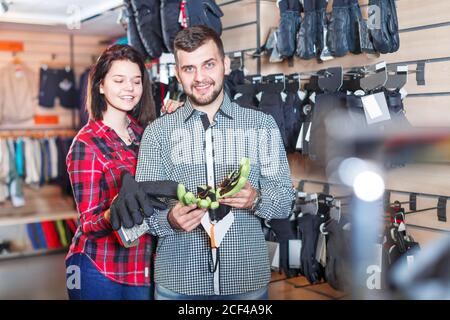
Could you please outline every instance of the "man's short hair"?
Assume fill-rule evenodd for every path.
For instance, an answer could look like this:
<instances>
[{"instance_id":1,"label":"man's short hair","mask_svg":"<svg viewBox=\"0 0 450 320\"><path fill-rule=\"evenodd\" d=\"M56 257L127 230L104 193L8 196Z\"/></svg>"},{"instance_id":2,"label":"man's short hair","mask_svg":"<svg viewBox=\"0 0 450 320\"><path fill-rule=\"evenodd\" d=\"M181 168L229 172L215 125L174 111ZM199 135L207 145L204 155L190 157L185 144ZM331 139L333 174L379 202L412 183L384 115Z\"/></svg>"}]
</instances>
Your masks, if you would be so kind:
<instances>
[{"instance_id":1,"label":"man's short hair","mask_svg":"<svg viewBox=\"0 0 450 320\"><path fill-rule=\"evenodd\" d=\"M190 52L194 51L207 42L207 41L212 40L216 45L222 58L226 57L225 56L223 45L223 43L218 34L212 29L204 25L198 25L186 28L178 32L174 40L174 55L177 62L177 51L181 50L183 51Z\"/></svg>"}]
</instances>

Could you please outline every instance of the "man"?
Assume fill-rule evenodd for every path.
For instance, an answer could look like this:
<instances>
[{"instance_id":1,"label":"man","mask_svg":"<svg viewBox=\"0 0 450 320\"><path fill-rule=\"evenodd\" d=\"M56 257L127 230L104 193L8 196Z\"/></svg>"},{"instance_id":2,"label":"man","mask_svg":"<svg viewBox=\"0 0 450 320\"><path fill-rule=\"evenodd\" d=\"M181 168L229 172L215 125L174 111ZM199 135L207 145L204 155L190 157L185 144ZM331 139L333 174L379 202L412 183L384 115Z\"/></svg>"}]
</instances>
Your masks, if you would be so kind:
<instances>
[{"instance_id":1,"label":"man","mask_svg":"<svg viewBox=\"0 0 450 320\"><path fill-rule=\"evenodd\" d=\"M146 128L141 144L136 175L136 181L172 180L183 184L195 194L198 186L205 185L216 187L232 171L238 168L241 157L249 157L251 164L249 180L243 189L232 197L220 199L221 209L228 213L222 219L212 220L206 209L199 209L196 205L184 206L180 203L165 211L154 210L156 215L146 220L152 231L159 237L154 273L156 286L155 299L267 299L267 286L270 279L270 268L267 248L259 219L285 218L289 215L294 196L288 164L279 130L273 118L259 111L243 108L232 102L224 92L224 75L230 64L229 58L225 56L222 42L213 30L204 26L195 26L179 31L174 42L177 79L182 85L187 97L184 107L171 114L159 118Z\"/></svg>"}]
</instances>

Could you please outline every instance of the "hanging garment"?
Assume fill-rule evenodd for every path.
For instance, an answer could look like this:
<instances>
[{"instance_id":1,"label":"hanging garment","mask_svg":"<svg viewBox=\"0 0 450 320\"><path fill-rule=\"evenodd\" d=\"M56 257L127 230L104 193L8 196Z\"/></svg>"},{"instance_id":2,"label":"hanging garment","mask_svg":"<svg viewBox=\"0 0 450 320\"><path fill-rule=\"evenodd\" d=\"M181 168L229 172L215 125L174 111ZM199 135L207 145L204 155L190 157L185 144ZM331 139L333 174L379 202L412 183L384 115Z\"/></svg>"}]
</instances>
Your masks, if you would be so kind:
<instances>
[{"instance_id":1,"label":"hanging garment","mask_svg":"<svg viewBox=\"0 0 450 320\"><path fill-rule=\"evenodd\" d=\"M24 159L24 143L22 139L19 138L15 140L15 159L18 176L22 178L24 177L25 166Z\"/></svg>"},{"instance_id":2,"label":"hanging garment","mask_svg":"<svg viewBox=\"0 0 450 320\"><path fill-rule=\"evenodd\" d=\"M284 101L286 94L282 92L281 93L279 88L268 85L263 85L263 91L256 95L259 100L258 109L272 116L277 124L281 134L283 141L285 147L287 144L287 139L284 121Z\"/></svg>"},{"instance_id":3,"label":"hanging garment","mask_svg":"<svg viewBox=\"0 0 450 320\"><path fill-rule=\"evenodd\" d=\"M310 59L315 57L317 53L316 47L317 33L317 14L315 10L315 0L304 0L304 16L297 34L297 42L296 55L303 59Z\"/></svg>"},{"instance_id":4,"label":"hanging garment","mask_svg":"<svg viewBox=\"0 0 450 320\"><path fill-rule=\"evenodd\" d=\"M77 100L77 91L75 85L75 78L73 70L69 68L58 69L50 68L43 66L40 69L39 92L39 105L43 107L53 108L55 104L55 98L59 98L60 106L71 109L77 108L78 105Z\"/></svg>"},{"instance_id":5,"label":"hanging garment","mask_svg":"<svg viewBox=\"0 0 450 320\"><path fill-rule=\"evenodd\" d=\"M302 95L298 92L287 92L286 100L283 109L286 141L286 145L285 145L287 152L294 152L295 150L297 139L300 132L301 124L303 122L301 109L301 105L302 101L301 99Z\"/></svg>"},{"instance_id":6,"label":"hanging garment","mask_svg":"<svg viewBox=\"0 0 450 320\"><path fill-rule=\"evenodd\" d=\"M351 289L352 281L352 275L351 250L352 246L351 241L351 235L350 224L345 219L341 219L339 222L333 219L331 219L325 223L325 229L327 233L326 258L325 277L330 286L337 290L347 292Z\"/></svg>"},{"instance_id":7,"label":"hanging garment","mask_svg":"<svg viewBox=\"0 0 450 320\"><path fill-rule=\"evenodd\" d=\"M289 241L296 238L295 232L295 228L292 224L289 218L284 219L273 219L269 221L270 228L273 232L275 236L275 241L279 243L280 247L279 249L280 259L280 268L288 278L294 276L294 272L290 270L289 265Z\"/></svg>"},{"instance_id":8,"label":"hanging garment","mask_svg":"<svg viewBox=\"0 0 450 320\"><path fill-rule=\"evenodd\" d=\"M351 25L350 13L348 5L345 0L333 0L333 8L330 21L329 23L327 43L331 53L335 57L341 57L345 55L350 51L349 36Z\"/></svg>"},{"instance_id":9,"label":"hanging garment","mask_svg":"<svg viewBox=\"0 0 450 320\"><path fill-rule=\"evenodd\" d=\"M25 205L25 200L23 194L23 185L22 178L18 176L15 159L15 155L14 140L9 138L7 141L7 145L9 156L9 194L11 198L12 205L15 207L21 207Z\"/></svg>"},{"instance_id":10,"label":"hanging garment","mask_svg":"<svg viewBox=\"0 0 450 320\"><path fill-rule=\"evenodd\" d=\"M9 187L8 189L9 181L9 152L7 146L6 140L4 139L0 139L0 202L4 202L9 196Z\"/></svg>"},{"instance_id":11,"label":"hanging garment","mask_svg":"<svg viewBox=\"0 0 450 320\"><path fill-rule=\"evenodd\" d=\"M372 41L375 50L383 54L392 53L398 51L400 44L397 13L395 0L369 0L369 16L374 16L371 29L369 27ZM371 10L375 10L372 13Z\"/></svg>"},{"instance_id":12,"label":"hanging garment","mask_svg":"<svg viewBox=\"0 0 450 320\"><path fill-rule=\"evenodd\" d=\"M161 0L160 8L161 22L162 31L163 39L165 47L169 52L174 53L174 41L176 34L183 28L179 22L180 10L181 4L181 0Z\"/></svg>"},{"instance_id":13,"label":"hanging garment","mask_svg":"<svg viewBox=\"0 0 450 320\"><path fill-rule=\"evenodd\" d=\"M125 19L127 23L127 34L128 44L141 53L143 58L147 57L147 53L145 48L142 42L137 28L136 21L134 17L134 12L133 8L131 4L131 0L124 0L124 8L123 12ZM80 86L81 89L81 83Z\"/></svg>"},{"instance_id":14,"label":"hanging garment","mask_svg":"<svg viewBox=\"0 0 450 320\"><path fill-rule=\"evenodd\" d=\"M160 4L160 0L130 0L137 29L141 42L148 56L153 59L159 58L163 52L167 51L164 45L161 27Z\"/></svg>"},{"instance_id":15,"label":"hanging garment","mask_svg":"<svg viewBox=\"0 0 450 320\"><path fill-rule=\"evenodd\" d=\"M220 18L223 16L223 12L214 0L183 0L185 3L185 12L186 16L187 26L205 25L211 28L220 36L222 32L222 26Z\"/></svg>"},{"instance_id":16,"label":"hanging garment","mask_svg":"<svg viewBox=\"0 0 450 320\"><path fill-rule=\"evenodd\" d=\"M277 48L279 55L283 58L288 58L293 56L295 52L296 48L296 37L301 21L300 10L301 12L301 3L297 0L282 0L277 2L280 12L280 21L276 32L277 42Z\"/></svg>"},{"instance_id":17,"label":"hanging garment","mask_svg":"<svg viewBox=\"0 0 450 320\"><path fill-rule=\"evenodd\" d=\"M58 159L58 151L55 137L51 137L53 138L48 139L49 147L49 151L50 157L49 157L51 165L50 170L50 179L54 179L58 178L58 166L59 168Z\"/></svg>"},{"instance_id":18,"label":"hanging garment","mask_svg":"<svg viewBox=\"0 0 450 320\"><path fill-rule=\"evenodd\" d=\"M79 128L83 127L88 121L89 117L89 113L88 113L86 104L87 94L87 88L90 69L91 68L88 68L81 74L79 82L79 93L78 98L79 104L78 102L79 114Z\"/></svg>"},{"instance_id":19,"label":"hanging garment","mask_svg":"<svg viewBox=\"0 0 450 320\"><path fill-rule=\"evenodd\" d=\"M34 141L29 138L24 138L24 150L26 161L25 163L26 167L26 172L25 183L29 185L34 184L39 184L40 168L40 164L38 164L36 160L37 156L36 157L35 150L36 150Z\"/></svg>"},{"instance_id":20,"label":"hanging garment","mask_svg":"<svg viewBox=\"0 0 450 320\"><path fill-rule=\"evenodd\" d=\"M239 85L235 86L235 94L233 98L233 101L237 103L238 105L242 107L254 109L258 107L258 101L255 96L255 86L253 85L245 84L243 85Z\"/></svg>"},{"instance_id":21,"label":"hanging garment","mask_svg":"<svg viewBox=\"0 0 450 320\"><path fill-rule=\"evenodd\" d=\"M14 123L32 119L35 114L36 99L38 95L37 90L38 86L36 74L24 64L9 64L0 69L0 123Z\"/></svg>"}]
</instances>

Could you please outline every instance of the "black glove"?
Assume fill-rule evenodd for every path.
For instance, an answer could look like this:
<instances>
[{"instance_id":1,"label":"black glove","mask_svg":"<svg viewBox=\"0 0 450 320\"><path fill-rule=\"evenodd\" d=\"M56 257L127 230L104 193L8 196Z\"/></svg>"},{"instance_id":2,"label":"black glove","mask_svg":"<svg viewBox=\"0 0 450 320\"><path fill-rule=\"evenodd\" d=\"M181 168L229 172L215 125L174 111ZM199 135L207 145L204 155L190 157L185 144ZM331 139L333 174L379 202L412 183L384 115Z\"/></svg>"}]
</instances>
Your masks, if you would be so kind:
<instances>
[{"instance_id":1,"label":"black glove","mask_svg":"<svg viewBox=\"0 0 450 320\"><path fill-rule=\"evenodd\" d=\"M149 217L153 215L155 209L163 210L167 208L165 204L154 197L160 196L164 196L169 193L162 194L159 190L167 191L169 188L176 198L176 191L172 192L173 186L178 184L171 181L161 181L143 182L142 186L133 178L129 172L124 171L121 175L121 185L120 192L111 205L110 210L110 220L113 230L119 230L122 226L125 228L131 228L135 225L139 225L143 223L145 217ZM159 192L151 193L153 191L157 191Z\"/></svg>"},{"instance_id":2,"label":"black glove","mask_svg":"<svg viewBox=\"0 0 450 320\"><path fill-rule=\"evenodd\" d=\"M220 36L222 32L222 26L220 18L224 15L220 8L215 2L214 0L187 0L185 10L186 11L187 23L188 26L201 25L205 25L211 28Z\"/></svg>"},{"instance_id":3,"label":"black glove","mask_svg":"<svg viewBox=\"0 0 450 320\"><path fill-rule=\"evenodd\" d=\"M152 58L159 58L165 49L163 42L162 32L161 28L160 5L159 0L131 0L131 4L134 12L134 16L138 32L142 43L148 55Z\"/></svg>"},{"instance_id":4,"label":"black glove","mask_svg":"<svg viewBox=\"0 0 450 320\"><path fill-rule=\"evenodd\" d=\"M317 16L315 11L315 7L314 0L304 0L304 16L297 34L297 42L296 55L303 59L310 59L316 56L316 51L315 44L317 37Z\"/></svg>"},{"instance_id":5,"label":"black glove","mask_svg":"<svg viewBox=\"0 0 450 320\"><path fill-rule=\"evenodd\" d=\"M181 25L178 20L180 13L181 0L161 0L160 6L161 24L163 39L165 46L168 51L173 53L174 39L177 33L182 29Z\"/></svg>"},{"instance_id":6,"label":"black glove","mask_svg":"<svg viewBox=\"0 0 450 320\"><path fill-rule=\"evenodd\" d=\"M298 226L300 233L302 242L301 257L301 266L303 274L311 284L319 282L322 278L323 271L321 265L316 259L316 249L318 240L318 236L320 231L319 228L321 223L321 219L318 215L313 215L305 214L297 219Z\"/></svg>"},{"instance_id":7,"label":"black glove","mask_svg":"<svg viewBox=\"0 0 450 320\"><path fill-rule=\"evenodd\" d=\"M347 5L346 0L334 0L333 5L333 9L329 26L327 38L327 43L329 48L332 55L336 57L341 57L345 55L349 52L350 47L348 42L350 29L350 12Z\"/></svg>"},{"instance_id":8,"label":"black glove","mask_svg":"<svg viewBox=\"0 0 450 320\"><path fill-rule=\"evenodd\" d=\"M280 16L280 22L278 28L276 32L277 38L277 42L276 44L279 55L283 58L293 57L296 49L296 36L301 22L300 11L301 6L299 0L283 0L279 2Z\"/></svg>"}]
</instances>

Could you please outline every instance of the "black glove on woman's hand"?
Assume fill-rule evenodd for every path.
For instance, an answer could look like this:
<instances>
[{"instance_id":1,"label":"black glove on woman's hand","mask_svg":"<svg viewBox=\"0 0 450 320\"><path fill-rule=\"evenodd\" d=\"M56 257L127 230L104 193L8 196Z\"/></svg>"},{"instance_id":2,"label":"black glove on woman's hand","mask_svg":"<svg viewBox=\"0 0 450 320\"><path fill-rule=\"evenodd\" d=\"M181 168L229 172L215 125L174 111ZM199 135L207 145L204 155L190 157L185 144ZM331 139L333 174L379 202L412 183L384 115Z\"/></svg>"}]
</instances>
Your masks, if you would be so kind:
<instances>
[{"instance_id":1,"label":"black glove on woman's hand","mask_svg":"<svg viewBox=\"0 0 450 320\"><path fill-rule=\"evenodd\" d=\"M145 182L145 185L141 186L131 175L129 172L123 172L121 176L121 188L119 193L112 203L110 209L110 220L113 230L119 230L122 226L125 228L130 228L135 225L139 225L143 223L145 217L149 217L153 215L155 209L163 210L167 208L165 204L155 198L157 195L152 196L145 192L148 190L155 190L154 184L160 185L168 182L162 181L154 181L150 189L150 182Z\"/></svg>"}]
</instances>

